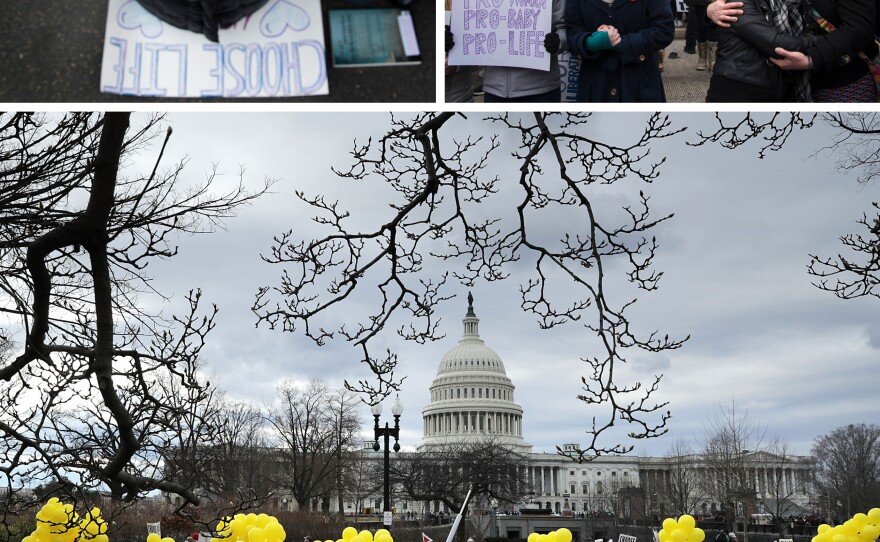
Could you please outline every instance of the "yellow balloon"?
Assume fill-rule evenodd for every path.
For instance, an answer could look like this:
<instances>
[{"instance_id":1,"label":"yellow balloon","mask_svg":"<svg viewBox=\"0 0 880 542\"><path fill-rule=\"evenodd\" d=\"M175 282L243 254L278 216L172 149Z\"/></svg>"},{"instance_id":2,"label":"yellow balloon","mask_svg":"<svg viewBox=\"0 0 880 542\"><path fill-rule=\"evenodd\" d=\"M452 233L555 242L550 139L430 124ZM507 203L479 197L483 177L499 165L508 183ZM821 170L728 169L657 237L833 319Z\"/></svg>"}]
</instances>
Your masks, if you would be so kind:
<instances>
[{"instance_id":1,"label":"yellow balloon","mask_svg":"<svg viewBox=\"0 0 880 542\"><path fill-rule=\"evenodd\" d=\"M380 536L384 534L390 536L391 534L388 530L384 528L379 528L374 535L374 540L376 539Z\"/></svg>"},{"instance_id":2,"label":"yellow balloon","mask_svg":"<svg viewBox=\"0 0 880 542\"><path fill-rule=\"evenodd\" d=\"M248 531L248 542L266 542L266 538L265 531L261 528L256 526Z\"/></svg>"},{"instance_id":3,"label":"yellow balloon","mask_svg":"<svg viewBox=\"0 0 880 542\"><path fill-rule=\"evenodd\" d=\"M539 537L538 533L533 533L528 534L527 542L538 542Z\"/></svg>"},{"instance_id":4,"label":"yellow balloon","mask_svg":"<svg viewBox=\"0 0 880 542\"><path fill-rule=\"evenodd\" d=\"M880 508L873 508L868 511L867 516L870 523L876 525L880 525Z\"/></svg>"},{"instance_id":5,"label":"yellow balloon","mask_svg":"<svg viewBox=\"0 0 880 542\"><path fill-rule=\"evenodd\" d=\"M572 534L571 531L564 527L557 530L557 542L571 542L572 538Z\"/></svg>"},{"instance_id":6,"label":"yellow balloon","mask_svg":"<svg viewBox=\"0 0 880 542\"><path fill-rule=\"evenodd\" d=\"M705 532L701 528L695 527L691 532L689 536L689 542L702 542L705 538Z\"/></svg>"},{"instance_id":7,"label":"yellow balloon","mask_svg":"<svg viewBox=\"0 0 880 542\"><path fill-rule=\"evenodd\" d=\"M847 535L840 533L836 534L834 534L832 540L834 542L848 542L848 538Z\"/></svg>"},{"instance_id":8,"label":"yellow balloon","mask_svg":"<svg viewBox=\"0 0 880 542\"><path fill-rule=\"evenodd\" d=\"M552 531L548 533L547 534L546 542L558 542L557 537L557 533L554 531Z\"/></svg>"},{"instance_id":9,"label":"yellow balloon","mask_svg":"<svg viewBox=\"0 0 880 542\"><path fill-rule=\"evenodd\" d=\"M373 542L373 537L372 533L368 530L365 529L359 532L360 536L364 539L364 542Z\"/></svg>"},{"instance_id":10,"label":"yellow balloon","mask_svg":"<svg viewBox=\"0 0 880 542\"><path fill-rule=\"evenodd\" d=\"M161 539L161 542L174 542L173 538L169 537L165 537Z\"/></svg>"},{"instance_id":11,"label":"yellow balloon","mask_svg":"<svg viewBox=\"0 0 880 542\"><path fill-rule=\"evenodd\" d=\"M658 533L658 538L659 542L668 542L669 540L669 531L663 528L662 527Z\"/></svg>"},{"instance_id":12,"label":"yellow balloon","mask_svg":"<svg viewBox=\"0 0 880 542\"><path fill-rule=\"evenodd\" d=\"M880 526L868 524L863 527L860 532L863 535L862 538L867 540L872 541L876 539L880 536Z\"/></svg>"},{"instance_id":13,"label":"yellow balloon","mask_svg":"<svg viewBox=\"0 0 880 542\"><path fill-rule=\"evenodd\" d=\"M675 519L671 518L665 518L662 524L663 528L670 534L677 528L677 523Z\"/></svg>"},{"instance_id":14,"label":"yellow balloon","mask_svg":"<svg viewBox=\"0 0 880 542\"><path fill-rule=\"evenodd\" d=\"M681 528L677 528L671 532L671 540L674 542L685 542L687 539L687 534L685 530Z\"/></svg>"},{"instance_id":15,"label":"yellow balloon","mask_svg":"<svg viewBox=\"0 0 880 542\"><path fill-rule=\"evenodd\" d=\"M276 521L266 524L265 531L266 537L269 542L282 542L286 539L286 534L282 525Z\"/></svg>"},{"instance_id":16,"label":"yellow balloon","mask_svg":"<svg viewBox=\"0 0 880 542\"><path fill-rule=\"evenodd\" d=\"M681 516L678 520L678 526L683 529L687 532L695 527L695 519L690 515L686 514Z\"/></svg>"},{"instance_id":17,"label":"yellow balloon","mask_svg":"<svg viewBox=\"0 0 880 542\"><path fill-rule=\"evenodd\" d=\"M374 542L392 542L392 538L389 532L381 532L377 531L377 532L374 536Z\"/></svg>"},{"instance_id":18,"label":"yellow balloon","mask_svg":"<svg viewBox=\"0 0 880 542\"><path fill-rule=\"evenodd\" d=\"M149 542L161 542L161 538L159 534L155 533L150 533L147 537L146 541Z\"/></svg>"},{"instance_id":19,"label":"yellow balloon","mask_svg":"<svg viewBox=\"0 0 880 542\"><path fill-rule=\"evenodd\" d=\"M356 528L350 526L345 528L342 532L342 541L349 542L352 538L358 534L358 532Z\"/></svg>"},{"instance_id":20,"label":"yellow balloon","mask_svg":"<svg viewBox=\"0 0 880 542\"><path fill-rule=\"evenodd\" d=\"M351 538L349 542L367 542L363 536L360 533Z\"/></svg>"},{"instance_id":21,"label":"yellow balloon","mask_svg":"<svg viewBox=\"0 0 880 542\"><path fill-rule=\"evenodd\" d=\"M825 533L828 529L832 528L827 524L822 523L824 524L820 524L817 528L817 532L820 534Z\"/></svg>"}]
</instances>

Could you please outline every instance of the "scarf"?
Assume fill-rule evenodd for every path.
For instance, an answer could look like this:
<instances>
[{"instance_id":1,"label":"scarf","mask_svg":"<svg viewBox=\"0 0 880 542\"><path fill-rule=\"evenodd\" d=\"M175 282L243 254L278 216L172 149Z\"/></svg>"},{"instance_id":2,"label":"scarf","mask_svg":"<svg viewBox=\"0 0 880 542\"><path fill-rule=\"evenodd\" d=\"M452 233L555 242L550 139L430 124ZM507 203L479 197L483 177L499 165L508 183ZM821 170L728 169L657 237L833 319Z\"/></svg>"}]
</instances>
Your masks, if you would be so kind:
<instances>
[{"instance_id":1,"label":"scarf","mask_svg":"<svg viewBox=\"0 0 880 542\"><path fill-rule=\"evenodd\" d=\"M804 18L800 6L800 1L790 5L790 0L769 0L771 9L770 18L775 28L781 32L794 36L801 36L804 30ZM811 102L810 81L810 74L808 70L790 72L794 86L796 102Z\"/></svg>"}]
</instances>

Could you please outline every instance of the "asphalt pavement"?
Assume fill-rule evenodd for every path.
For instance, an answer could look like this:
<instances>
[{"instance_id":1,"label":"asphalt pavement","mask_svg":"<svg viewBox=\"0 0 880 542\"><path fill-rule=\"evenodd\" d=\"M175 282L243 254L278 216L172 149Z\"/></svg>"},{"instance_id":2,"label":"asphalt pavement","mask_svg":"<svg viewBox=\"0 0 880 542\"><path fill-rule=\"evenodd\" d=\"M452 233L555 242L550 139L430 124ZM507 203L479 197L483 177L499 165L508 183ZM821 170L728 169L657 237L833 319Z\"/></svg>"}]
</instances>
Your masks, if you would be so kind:
<instances>
[{"instance_id":1,"label":"asphalt pavement","mask_svg":"<svg viewBox=\"0 0 880 542\"><path fill-rule=\"evenodd\" d=\"M99 92L102 52L108 5L107 0L3 0L0 16L0 103L141 102L182 102L203 100L124 96ZM416 0L410 8L422 56L422 64L414 65L363 68L333 68L329 57L327 63L330 95L249 100L273 102L436 102L435 26L436 20L435 0ZM322 0L325 30L325 43L329 43L327 10L333 8L358 7L391 7L389 0Z\"/></svg>"},{"instance_id":2,"label":"asphalt pavement","mask_svg":"<svg viewBox=\"0 0 880 542\"><path fill-rule=\"evenodd\" d=\"M676 38L670 46L665 49L666 58L664 70L662 74L666 96L669 103L704 103L711 73L707 70L703 71L696 70L698 56L694 54L688 54L684 52L684 44L683 31L678 31Z\"/></svg>"}]
</instances>

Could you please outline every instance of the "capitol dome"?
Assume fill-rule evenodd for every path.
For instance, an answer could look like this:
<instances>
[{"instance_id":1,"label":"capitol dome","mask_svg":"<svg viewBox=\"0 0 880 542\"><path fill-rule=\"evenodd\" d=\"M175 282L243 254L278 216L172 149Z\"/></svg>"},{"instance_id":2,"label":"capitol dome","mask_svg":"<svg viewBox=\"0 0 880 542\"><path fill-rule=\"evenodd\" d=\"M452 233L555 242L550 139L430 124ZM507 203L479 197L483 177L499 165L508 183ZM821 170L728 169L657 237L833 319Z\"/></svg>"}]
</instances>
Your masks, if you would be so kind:
<instances>
[{"instance_id":1,"label":"capitol dome","mask_svg":"<svg viewBox=\"0 0 880 542\"><path fill-rule=\"evenodd\" d=\"M473 310L473 296L468 294L468 311L463 321L463 335L459 343L444 355L439 365L436 376L430 388L431 403L423 409L424 433L422 448L428 448L445 444L481 440L490 438L520 453L531 453L532 446L522 439L522 408L514 402L514 385L507 375L501 358L480 339L478 328L479 321Z\"/></svg>"}]
</instances>

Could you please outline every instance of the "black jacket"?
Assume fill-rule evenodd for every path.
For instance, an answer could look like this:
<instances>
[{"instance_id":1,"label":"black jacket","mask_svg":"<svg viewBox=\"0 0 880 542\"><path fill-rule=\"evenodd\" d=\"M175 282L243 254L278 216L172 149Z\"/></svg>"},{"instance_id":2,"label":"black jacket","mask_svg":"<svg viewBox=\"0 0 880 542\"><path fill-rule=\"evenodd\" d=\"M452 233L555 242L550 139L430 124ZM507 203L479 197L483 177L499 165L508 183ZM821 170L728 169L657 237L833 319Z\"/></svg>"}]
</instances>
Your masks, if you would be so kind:
<instances>
[{"instance_id":1,"label":"black jacket","mask_svg":"<svg viewBox=\"0 0 880 542\"><path fill-rule=\"evenodd\" d=\"M857 56L861 50L871 57L877 53L877 48L874 38L876 19L876 0L811 0L812 7L838 29L827 34L816 25L815 32L819 39L806 51L813 61L814 69L811 85L815 88L833 88L851 83L869 71L866 63Z\"/></svg>"},{"instance_id":2,"label":"black jacket","mask_svg":"<svg viewBox=\"0 0 880 542\"><path fill-rule=\"evenodd\" d=\"M743 14L728 28L718 28L718 39L717 56L713 71L713 85L723 85L725 79L771 91L774 101L783 101L788 93L787 75L767 60L770 56L775 56L774 48L781 47L787 50L805 52L815 39L811 37L797 37L779 32L764 16L770 11L769 0L743 0Z\"/></svg>"}]
</instances>

